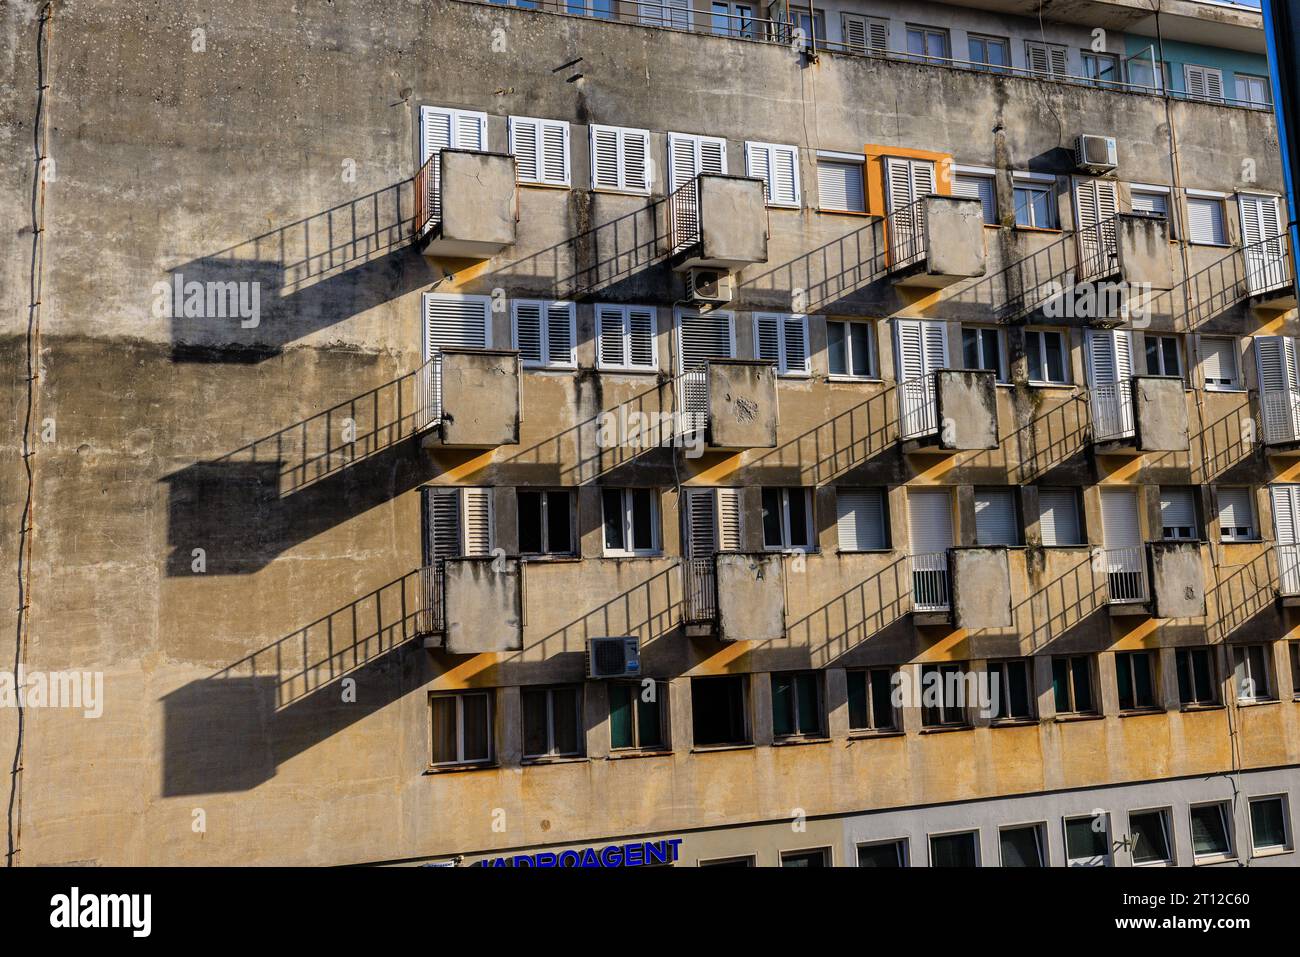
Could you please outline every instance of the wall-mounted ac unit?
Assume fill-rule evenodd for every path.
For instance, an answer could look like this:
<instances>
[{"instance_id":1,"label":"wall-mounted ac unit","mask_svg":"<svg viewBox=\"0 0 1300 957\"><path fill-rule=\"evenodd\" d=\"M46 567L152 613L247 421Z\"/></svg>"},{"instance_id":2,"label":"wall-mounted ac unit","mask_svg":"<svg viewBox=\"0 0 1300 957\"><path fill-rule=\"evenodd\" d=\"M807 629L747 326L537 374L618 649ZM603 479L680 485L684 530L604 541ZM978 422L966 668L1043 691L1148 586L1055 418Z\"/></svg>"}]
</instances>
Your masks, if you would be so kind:
<instances>
[{"instance_id":1,"label":"wall-mounted ac unit","mask_svg":"<svg viewBox=\"0 0 1300 957\"><path fill-rule=\"evenodd\" d=\"M1115 137L1086 134L1081 134L1075 139L1074 156L1076 167L1094 173L1113 171L1117 168L1117 146Z\"/></svg>"},{"instance_id":2,"label":"wall-mounted ac unit","mask_svg":"<svg viewBox=\"0 0 1300 957\"><path fill-rule=\"evenodd\" d=\"M733 277L725 270L709 268L690 268L686 274L686 298L691 301L710 303L726 303L732 300L734 293Z\"/></svg>"},{"instance_id":3,"label":"wall-mounted ac unit","mask_svg":"<svg viewBox=\"0 0 1300 957\"><path fill-rule=\"evenodd\" d=\"M587 642L587 677L592 679L635 677L640 676L639 639L633 636L591 638Z\"/></svg>"}]
</instances>

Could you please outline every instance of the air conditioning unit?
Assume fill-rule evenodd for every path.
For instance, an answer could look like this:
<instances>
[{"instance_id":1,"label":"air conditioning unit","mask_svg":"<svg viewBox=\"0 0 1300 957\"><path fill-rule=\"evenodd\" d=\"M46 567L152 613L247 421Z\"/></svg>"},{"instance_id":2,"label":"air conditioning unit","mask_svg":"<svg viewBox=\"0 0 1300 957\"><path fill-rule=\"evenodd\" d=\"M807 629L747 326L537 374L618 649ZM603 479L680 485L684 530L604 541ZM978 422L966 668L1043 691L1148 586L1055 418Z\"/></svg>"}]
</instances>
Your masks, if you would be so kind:
<instances>
[{"instance_id":1,"label":"air conditioning unit","mask_svg":"<svg viewBox=\"0 0 1300 957\"><path fill-rule=\"evenodd\" d=\"M635 677L640 676L639 641L634 635L621 637L604 637L588 639L587 648L587 677L592 679Z\"/></svg>"},{"instance_id":2,"label":"air conditioning unit","mask_svg":"<svg viewBox=\"0 0 1300 957\"><path fill-rule=\"evenodd\" d=\"M734 293L733 279L729 271L709 268L692 268L686 272L686 298L691 301L711 303L726 303L732 300Z\"/></svg>"},{"instance_id":3,"label":"air conditioning unit","mask_svg":"<svg viewBox=\"0 0 1300 957\"><path fill-rule=\"evenodd\" d=\"M1075 139L1074 156L1076 167L1094 173L1111 171L1117 168L1117 153L1116 138L1107 136L1081 134Z\"/></svg>"}]
</instances>

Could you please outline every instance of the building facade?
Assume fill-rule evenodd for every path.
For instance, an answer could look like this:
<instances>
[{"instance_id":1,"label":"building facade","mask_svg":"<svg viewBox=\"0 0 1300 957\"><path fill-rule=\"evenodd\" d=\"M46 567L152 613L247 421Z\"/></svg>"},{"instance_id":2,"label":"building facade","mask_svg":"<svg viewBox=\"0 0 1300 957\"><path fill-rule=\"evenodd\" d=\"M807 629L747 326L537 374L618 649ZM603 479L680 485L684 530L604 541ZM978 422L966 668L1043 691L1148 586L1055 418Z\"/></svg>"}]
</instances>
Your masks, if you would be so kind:
<instances>
[{"instance_id":1,"label":"building facade","mask_svg":"<svg viewBox=\"0 0 1300 957\"><path fill-rule=\"evenodd\" d=\"M1257 10L1181 1L1160 14L1115 0L1042 13L1031 3L758 5L347 0L288 13L241 0L220 8L130 0L112 5L11 3L2 16L17 94L5 109L4 219L20 224L3 262L8 396L21 428L5 452L5 571L19 587L4 654L30 672L103 674L102 715L32 703L3 727L18 768L10 854L28 864L350 863L898 865L1292 863L1300 771L1300 358L1281 169Z\"/></svg>"}]
</instances>

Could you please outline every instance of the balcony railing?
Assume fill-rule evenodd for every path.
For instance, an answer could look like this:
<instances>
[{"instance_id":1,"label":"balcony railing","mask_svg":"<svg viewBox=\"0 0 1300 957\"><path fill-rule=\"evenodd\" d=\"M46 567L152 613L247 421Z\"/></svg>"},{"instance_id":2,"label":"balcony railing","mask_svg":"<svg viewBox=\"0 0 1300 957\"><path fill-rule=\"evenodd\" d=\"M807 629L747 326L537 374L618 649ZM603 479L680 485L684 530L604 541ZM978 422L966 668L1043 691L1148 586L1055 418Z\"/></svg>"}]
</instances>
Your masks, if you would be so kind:
<instances>
[{"instance_id":1,"label":"balcony railing","mask_svg":"<svg viewBox=\"0 0 1300 957\"><path fill-rule=\"evenodd\" d=\"M885 221L890 252L889 265L891 271L908 267L925 261L928 252L926 244L926 196L889 213Z\"/></svg>"},{"instance_id":2,"label":"balcony railing","mask_svg":"<svg viewBox=\"0 0 1300 957\"><path fill-rule=\"evenodd\" d=\"M897 387L899 402L899 436L905 440L918 438L934 434L938 429L938 421L935 374L934 373L900 382Z\"/></svg>"},{"instance_id":3,"label":"balcony railing","mask_svg":"<svg viewBox=\"0 0 1300 957\"><path fill-rule=\"evenodd\" d=\"M440 163L440 153L434 152L421 166L413 179L414 193L414 213L412 223L412 238L418 240L438 222L441 216L441 207L439 191Z\"/></svg>"},{"instance_id":4,"label":"balcony railing","mask_svg":"<svg viewBox=\"0 0 1300 957\"><path fill-rule=\"evenodd\" d=\"M913 607L916 612L942 612L950 609L948 558L946 551L915 554L911 558L913 582Z\"/></svg>"},{"instance_id":5,"label":"balcony railing","mask_svg":"<svg viewBox=\"0 0 1300 957\"><path fill-rule=\"evenodd\" d=\"M1134 410L1132 395L1132 379L1124 378L1118 382L1099 384L1090 388L1090 408L1094 441L1104 442L1133 437L1135 433Z\"/></svg>"},{"instance_id":6,"label":"balcony railing","mask_svg":"<svg viewBox=\"0 0 1300 957\"><path fill-rule=\"evenodd\" d=\"M1243 264L1245 292L1248 296L1261 295L1289 285L1292 281L1290 258L1287 249L1287 237L1285 233L1271 236L1242 247L1241 254Z\"/></svg>"},{"instance_id":7,"label":"balcony railing","mask_svg":"<svg viewBox=\"0 0 1300 957\"><path fill-rule=\"evenodd\" d=\"M1075 282L1083 282L1106 278L1114 275L1119 271L1118 231L1119 217L1115 216L1076 230L1076 237L1078 245L1078 269Z\"/></svg>"},{"instance_id":8,"label":"balcony railing","mask_svg":"<svg viewBox=\"0 0 1300 957\"><path fill-rule=\"evenodd\" d=\"M1280 595L1288 597L1300 596L1300 544L1276 544L1275 548L1278 566L1278 591Z\"/></svg>"},{"instance_id":9,"label":"balcony railing","mask_svg":"<svg viewBox=\"0 0 1300 957\"><path fill-rule=\"evenodd\" d=\"M417 407L416 411L417 429L422 430L437 425L441 419L442 401L441 389L443 357L441 353L436 353L428 360L415 373Z\"/></svg>"},{"instance_id":10,"label":"balcony railing","mask_svg":"<svg viewBox=\"0 0 1300 957\"><path fill-rule=\"evenodd\" d=\"M676 254L684 251L700 242L700 219L697 182L698 176L685 183L669 196L670 240L672 253Z\"/></svg>"},{"instance_id":11,"label":"balcony railing","mask_svg":"<svg viewBox=\"0 0 1300 957\"><path fill-rule=\"evenodd\" d=\"M1146 569L1146 555L1144 545L1109 547L1103 548L1102 561L1107 577L1109 603L1138 603L1147 601L1149 596Z\"/></svg>"},{"instance_id":12,"label":"balcony railing","mask_svg":"<svg viewBox=\"0 0 1300 957\"><path fill-rule=\"evenodd\" d=\"M1279 389L1261 390L1260 397L1263 438L1264 444L1282 444L1300 441L1300 390L1290 386Z\"/></svg>"},{"instance_id":13,"label":"balcony railing","mask_svg":"<svg viewBox=\"0 0 1300 957\"><path fill-rule=\"evenodd\" d=\"M421 606L417 612L416 620L417 630L421 635L430 635L442 633L445 629L445 589L444 563L440 560L428 565L424 565L419 569L418 584Z\"/></svg>"},{"instance_id":14,"label":"balcony railing","mask_svg":"<svg viewBox=\"0 0 1300 957\"><path fill-rule=\"evenodd\" d=\"M689 623L713 622L717 616L717 582L716 559L713 555L705 558L694 557L686 558L683 563L684 585L684 620Z\"/></svg>"}]
</instances>

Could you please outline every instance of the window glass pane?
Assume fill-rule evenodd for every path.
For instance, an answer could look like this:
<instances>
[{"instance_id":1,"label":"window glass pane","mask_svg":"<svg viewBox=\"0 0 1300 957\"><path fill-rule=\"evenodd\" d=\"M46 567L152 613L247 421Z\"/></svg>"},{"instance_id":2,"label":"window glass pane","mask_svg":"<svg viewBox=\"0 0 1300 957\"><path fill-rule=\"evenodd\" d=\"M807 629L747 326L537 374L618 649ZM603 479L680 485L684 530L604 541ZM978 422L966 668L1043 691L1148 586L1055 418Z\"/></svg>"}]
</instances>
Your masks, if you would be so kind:
<instances>
[{"instance_id":1,"label":"window glass pane","mask_svg":"<svg viewBox=\"0 0 1300 957\"><path fill-rule=\"evenodd\" d=\"M982 368L991 370L995 372L996 381L1005 381L1006 377L1003 365L998 331L991 329L983 329L978 331L982 341L983 364Z\"/></svg>"},{"instance_id":2,"label":"window glass pane","mask_svg":"<svg viewBox=\"0 0 1300 957\"><path fill-rule=\"evenodd\" d=\"M554 728L553 732L556 751L561 754L577 754L580 750L579 741L578 694L576 689L555 689L552 693L553 700L552 704Z\"/></svg>"},{"instance_id":3,"label":"window glass pane","mask_svg":"<svg viewBox=\"0 0 1300 957\"><path fill-rule=\"evenodd\" d=\"M486 694L471 694L463 697L464 745L464 761L477 761L489 759L490 754L489 698Z\"/></svg>"},{"instance_id":4,"label":"window glass pane","mask_svg":"<svg viewBox=\"0 0 1300 957\"><path fill-rule=\"evenodd\" d=\"M773 675L772 682L773 733L777 736L791 735L794 731L794 698L795 692L792 677L788 675Z\"/></svg>"},{"instance_id":5,"label":"window glass pane","mask_svg":"<svg viewBox=\"0 0 1300 957\"><path fill-rule=\"evenodd\" d=\"M791 541L790 545L794 547L806 547L810 545L808 526L807 499L807 492L801 488L788 490Z\"/></svg>"},{"instance_id":6,"label":"window glass pane","mask_svg":"<svg viewBox=\"0 0 1300 957\"><path fill-rule=\"evenodd\" d=\"M548 744L547 737L547 695L545 690L526 690L521 693L521 703L524 731L524 744L523 749L525 755L538 755L546 753Z\"/></svg>"},{"instance_id":7,"label":"window glass pane","mask_svg":"<svg viewBox=\"0 0 1300 957\"><path fill-rule=\"evenodd\" d=\"M457 747L456 700L454 696L441 696L433 698L432 705L433 726L432 731L432 763L452 762L458 760Z\"/></svg>"},{"instance_id":8,"label":"window glass pane","mask_svg":"<svg viewBox=\"0 0 1300 957\"><path fill-rule=\"evenodd\" d=\"M1054 221L1051 204L1052 200L1051 191L1044 189L1035 189L1030 191L1033 208L1033 225L1042 228L1051 228Z\"/></svg>"},{"instance_id":9,"label":"window glass pane","mask_svg":"<svg viewBox=\"0 0 1300 957\"><path fill-rule=\"evenodd\" d=\"M1039 828L1031 827L1005 829L1000 832L1002 866L1007 867L1044 867L1039 848Z\"/></svg>"},{"instance_id":10,"label":"window glass pane","mask_svg":"<svg viewBox=\"0 0 1300 957\"><path fill-rule=\"evenodd\" d=\"M636 685L635 690L638 725L638 738L637 745L642 748L661 747L663 743L660 721L661 706L659 695L666 692L666 687L656 683L653 689L654 693L646 701L648 690Z\"/></svg>"},{"instance_id":11,"label":"window glass pane","mask_svg":"<svg viewBox=\"0 0 1300 957\"><path fill-rule=\"evenodd\" d=\"M870 329L865 323L854 323L849 325L850 347L853 375L865 377L872 374L871 360Z\"/></svg>"},{"instance_id":12,"label":"window glass pane","mask_svg":"<svg viewBox=\"0 0 1300 957\"><path fill-rule=\"evenodd\" d=\"M651 550L654 546L653 515L653 493L647 489L639 489L631 491L633 519L633 545L636 550Z\"/></svg>"},{"instance_id":13,"label":"window glass pane","mask_svg":"<svg viewBox=\"0 0 1300 957\"><path fill-rule=\"evenodd\" d=\"M818 709L817 679L815 675L810 674L798 675L796 681L799 731L803 734L819 734L821 724Z\"/></svg>"},{"instance_id":14,"label":"window glass pane","mask_svg":"<svg viewBox=\"0 0 1300 957\"><path fill-rule=\"evenodd\" d=\"M964 367L968 369L979 369L984 368L980 363L978 331L974 329L962 329L963 360Z\"/></svg>"},{"instance_id":15,"label":"window glass pane","mask_svg":"<svg viewBox=\"0 0 1300 957\"><path fill-rule=\"evenodd\" d=\"M977 861L975 839L976 835L972 833L936 836L930 837L931 853L931 867L976 867Z\"/></svg>"},{"instance_id":16,"label":"window glass pane","mask_svg":"<svg viewBox=\"0 0 1300 957\"><path fill-rule=\"evenodd\" d=\"M1074 658L1071 664L1073 675L1073 689L1075 700L1076 711L1083 713L1090 712L1094 709L1091 697L1091 672L1087 658Z\"/></svg>"},{"instance_id":17,"label":"window glass pane","mask_svg":"<svg viewBox=\"0 0 1300 957\"><path fill-rule=\"evenodd\" d=\"M1029 717L1032 713L1031 708L1027 665L1023 662L1009 662L1006 669L1006 679L1009 683L1010 717Z\"/></svg>"},{"instance_id":18,"label":"window glass pane","mask_svg":"<svg viewBox=\"0 0 1300 957\"><path fill-rule=\"evenodd\" d=\"M892 686L891 675L888 670L881 669L871 672L873 716L874 727L878 730L891 729L895 727L895 719L892 698Z\"/></svg>"},{"instance_id":19,"label":"window glass pane","mask_svg":"<svg viewBox=\"0 0 1300 957\"><path fill-rule=\"evenodd\" d=\"M764 542L767 547L784 547L782 527L783 513L781 489L764 488L762 494Z\"/></svg>"},{"instance_id":20,"label":"window glass pane","mask_svg":"<svg viewBox=\"0 0 1300 957\"><path fill-rule=\"evenodd\" d=\"M1164 822L1164 813L1157 811L1129 815L1130 836L1133 841L1133 859L1136 864L1170 861L1170 852Z\"/></svg>"},{"instance_id":21,"label":"window glass pane","mask_svg":"<svg viewBox=\"0 0 1300 957\"><path fill-rule=\"evenodd\" d=\"M1029 379L1033 381L1043 381L1043 371L1041 347L1042 339L1041 334L1037 332L1026 332L1025 337Z\"/></svg>"},{"instance_id":22,"label":"window glass pane","mask_svg":"<svg viewBox=\"0 0 1300 957\"><path fill-rule=\"evenodd\" d=\"M623 496L621 490L613 489L605 489L602 494L605 548L611 550L624 550Z\"/></svg>"},{"instance_id":23,"label":"window glass pane","mask_svg":"<svg viewBox=\"0 0 1300 957\"><path fill-rule=\"evenodd\" d=\"M1129 655L1117 655L1116 662L1116 670L1119 705L1121 709L1131 709L1135 706L1135 702L1132 675L1132 668Z\"/></svg>"},{"instance_id":24,"label":"window glass pane","mask_svg":"<svg viewBox=\"0 0 1300 957\"><path fill-rule=\"evenodd\" d=\"M742 743L746 740L744 716L743 678L735 677L701 678L692 680L692 703L694 743L701 746Z\"/></svg>"},{"instance_id":25,"label":"window glass pane","mask_svg":"<svg viewBox=\"0 0 1300 957\"><path fill-rule=\"evenodd\" d=\"M611 747L616 749L634 747L632 715L632 699L634 692L634 686L618 683L612 683L608 686L610 713Z\"/></svg>"},{"instance_id":26,"label":"window glass pane","mask_svg":"<svg viewBox=\"0 0 1300 957\"><path fill-rule=\"evenodd\" d=\"M1065 381L1064 364L1061 337L1059 333L1044 333L1043 338L1046 353L1048 380L1055 382Z\"/></svg>"},{"instance_id":27,"label":"window glass pane","mask_svg":"<svg viewBox=\"0 0 1300 957\"><path fill-rule=\"evenodd\" d=\"M781 867L797 867L802 868L825 867L826 863L825 854L821 851L781 855Z\"/></svg>"},{"instance_id":28,"label":"window glass pane","mask_svg":"<svg viewBox=\"0 0 1300 957\"><path fill-rule=\"evenodd\" d=\"M1193 651L1191 655L1192 667L1193 686L1198 701L1207 702L1215 700L1211 673L1210 652L1202 649Z\"/></svg>"},{"instance_id":29,"label":"window glass pane","mask_svg":"<svg viewBox=\"0 0 1300 957\"><path fill-rule=\"evenodd\" d=\"M846 676L850 725L850 729L854 730L868 728L870 720L868 710L867 681L868 677L867 672L861 671L849 671Z\"/></svg>"},{"instance_id":30,"label":"window glass pane","mask_svg":"<svg viewBox=\"0 0 1300 957\"><path fill-rule=\"evenodd\" d=\"M570 512L571 496L566 492L548 492L547 513L548 537L548 550L552 553L568 553L572 551Z\"/></svg>"},{"instance_id":31,"label":"window glass pane","mask_svg":"<svg viewBox=\"0 0 1300 957\"><path fill-rule=\"evenodd\" d=\"M1176 654L1177 676L1179 691L1180 701L1184 703L1190 703L1195 701L1192 682L1190 652L1179 648Z\"/></svg>"},{"instance_id":32,"label":"window glass pane","mask_svg":"<svg viewBox=\"0 0 1300 957\"><path fill-rule=\"evenodd\" d=\"M1018 225L1027 226L1033 225L1032 220L1032 198L1028 190L1021 188L1015 188L1013 192L1014 202L1015 223Z\"/></svg>"},{"instance_id":33,"label":"window glass pane","mask_svg":"<svg viewBox=\"0 0 1300 957\"><path fill-rule=\"evenodd\" d=\"M1222 805L1217 804L1191 808L1191 826L1194 854L1198 856L1219 855L1227 855L1230 851L1227 828Z\"/></svg>"},{"instance_id":34,"label":"window glass pane","mask_svg":"<svg viewBox=\"0 0 1300 957\"><path fill-rule=\"evenodd\" d=\"M1253 847L1258 850L1282 847L1286 845L1286 831L1284 817L1284 804L1282 798L1270 798L1252 801L1250 805Z\"/></svg>"},{"instance_id":35,"label":"window glass pane","mask_svg":"<svg viewBox=\"0 0 1300 957\"><path fill-rule=\"evenodd\" d=\"M897 842L860 846L857 851L858 867L877 867L894 868L902 866L901 845Z\"/></svg>"},{"instance_id":36,"label":"window glass pane","mask_svg":"<svg viewBox=\"0 0 1300 957\"><path fill-rule=\"evenodd\" d=\"M1069 695L1070 672L1068 659L1060 658L1054 658L1052 663L1053 673L1053 688L1056 711L1060 713L1068 713L1072 711Z\"/></svg>"},{"instance_id":37,"label":"window glass pane","mask_svg":"<svg viewBox=\"0 0 1300 957\"><path fill-rule=\"evenodd\" d=\"M841 375L847 374L848 367L846 350L845 331L845 324L840 322L827 322L828 346L828 365L830 374Z\"/></svg>"},{"instance_id":38,"label":"window glass pane","mask_svg":"<svg viewBox=\"0 0 1300 957\"><path fill-rule=\"evenodd\" d=\"M1151 707L1154 703L1151 668L1151 656L1146 653L1137 653L1132 656L1134 671L1134 690L1136 705L1140 707Z\"/></svg>"},{"instance_id":39,"label":"window glass pane","mask_svg":"<svg viewBox=\"0 0 1300 957\"><path fill-rule=\"evenodd\" d=\"M1265 659L1264 646L1254 645L1247 649L1250 661L1250 675L1252 680L1255 697L1267 697L1269 693L1268 673Z\"/></svg>"},{"instance_id":40,"label":"window glass pane","mask_svg":"<svg viewBox=\"0 0 1300 957\"><path fill-rule=\"evenodd\" d=\"M541 493L530 491L518 491L517 495L518 503L518 531L520 552L526 554L539 554L542 550L541 519Z\"/></svg>"},{"instance_id":41,"label":"window glass pane","mask_svg":"<svg viewBox=\"0 0 1300 957\"><path fill-rule=\"evenodd\" d=\"M1066 836L1067 858L1071 860L1085 860L1097 858L1105 859L1108 854L1107 835L1103 820L1100 824L1100 830L1094 830L1094 818L1086 817L1073 819L1066 821Z\"/></svg>"}]
</instances>

